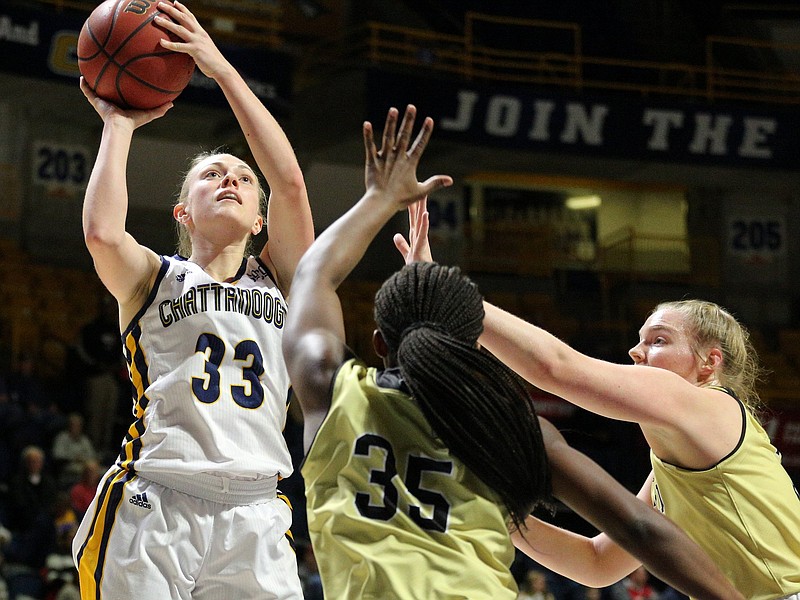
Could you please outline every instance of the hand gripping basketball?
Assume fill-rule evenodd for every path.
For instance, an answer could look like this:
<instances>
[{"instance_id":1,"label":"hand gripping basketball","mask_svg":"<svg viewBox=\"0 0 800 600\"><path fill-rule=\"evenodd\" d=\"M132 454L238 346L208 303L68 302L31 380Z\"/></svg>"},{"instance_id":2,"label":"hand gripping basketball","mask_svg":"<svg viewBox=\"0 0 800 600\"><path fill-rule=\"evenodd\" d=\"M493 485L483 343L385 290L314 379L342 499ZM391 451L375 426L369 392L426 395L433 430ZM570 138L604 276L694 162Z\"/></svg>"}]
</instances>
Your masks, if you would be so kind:
<instances>
[{"instance_id":1,"label":"hand gripping basketball","mask_svg":"<svg viewBox=\"0 0 800 600\"><path fill-rule=\"evenodd\" d=\"M151 109L174 100L187 87L195 68L195 61L187 54L165 49L160 43L161 38L181 42L175 35L158 26L154 21L156 15L165 16L157 10L157 0L106 0L96 7L84 24L79 36L77 53L79 69L89 87L100 97L126 109Z\"/></svg>"}]
</instances>

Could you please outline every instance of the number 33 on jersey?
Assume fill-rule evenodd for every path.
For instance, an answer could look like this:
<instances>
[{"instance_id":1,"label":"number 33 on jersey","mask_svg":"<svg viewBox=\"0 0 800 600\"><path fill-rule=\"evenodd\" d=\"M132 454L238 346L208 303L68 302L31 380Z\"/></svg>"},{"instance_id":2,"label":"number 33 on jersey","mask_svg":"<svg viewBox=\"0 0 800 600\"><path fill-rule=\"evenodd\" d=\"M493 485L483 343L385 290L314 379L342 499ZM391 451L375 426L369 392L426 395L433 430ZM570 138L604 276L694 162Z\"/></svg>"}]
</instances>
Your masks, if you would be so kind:
<instances>
[{"instance_id":1,"label":"number 33 on jersey","mask_svg":"<svg viewBox=\"0 0 800 600\"><path fill-rule=\"evenodd\" d=\"M217 282L194 263L175 257L162 257L162 266L149 299L122 336L132 382L135 421L127 431L119 465L145 475L157 471L190 475L205 472L224 472L231 476L248 479L277 471L283 478L292 473L291 460L280 433L285 423L289 384L281 353L281 340L286 311L286 302L265 265L255 257L247 258L231 282ZM268 372L263 365L278 365ZM149 356L158 356L160 360L150 362Z\"/></svg>"},{"instance_id":2,"label":"number 33 on jersey","mask_svg":"<svg viewBox=\"0 0 800 600\"><path fill-rule=\"evenodd\" d=\"M365 580L375 590L391 590L394 598L429 598L451 596L452 570L458 568L458 581L470 590L470 598L496 600L504 590L516 589L508 569L515 554L507 533L507 516L498 497L456 458L433 432L414 399L406 392L397 370L376 371L353 359L341 366L333 385L331 406L307 454L302 470L306 486L309 531L315 547L325 547L326 560L319 563L320 571L336 597L366 597ZM412 582L399 575L409 571L409 560L426 576ZM353 570L350 557L361 556L362 567ZM409 554L409 544L417 550Z\"/></svg>"}]
</instances>

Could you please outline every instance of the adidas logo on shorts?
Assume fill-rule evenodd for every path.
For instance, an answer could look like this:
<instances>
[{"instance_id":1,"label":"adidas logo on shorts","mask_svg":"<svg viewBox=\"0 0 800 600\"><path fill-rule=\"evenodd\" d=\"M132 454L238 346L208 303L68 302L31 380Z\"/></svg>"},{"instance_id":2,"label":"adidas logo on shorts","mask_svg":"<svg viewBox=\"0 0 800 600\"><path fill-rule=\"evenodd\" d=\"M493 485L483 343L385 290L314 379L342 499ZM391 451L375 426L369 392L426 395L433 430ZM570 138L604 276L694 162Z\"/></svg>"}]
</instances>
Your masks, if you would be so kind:
<instances>
[{"instance_id":1,"label":"adidas logo on shorts","mask_svg":"<svg viewBox=\"0 0 800 600\"><path fill-rule=\"evenodd\" d=\"M148 509L152 509L152 505L148 502L147 497L145 492L141 494L134 494L129 500L130 503L140 507Z\"/></svg>"}]
</instances>

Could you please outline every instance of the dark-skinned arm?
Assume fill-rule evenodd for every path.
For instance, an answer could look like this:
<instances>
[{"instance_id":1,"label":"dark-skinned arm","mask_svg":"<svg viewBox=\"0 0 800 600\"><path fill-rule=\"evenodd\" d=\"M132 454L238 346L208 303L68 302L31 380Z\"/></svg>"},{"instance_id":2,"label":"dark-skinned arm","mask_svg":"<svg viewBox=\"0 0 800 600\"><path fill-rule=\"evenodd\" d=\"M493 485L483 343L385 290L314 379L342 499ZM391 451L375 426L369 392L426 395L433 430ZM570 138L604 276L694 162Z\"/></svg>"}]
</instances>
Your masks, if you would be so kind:
<instances>
[{"instance_id":1,"label":"dark-skinned arm","mask_svg":"<svg viewBox=\"0 0 800 600\"><path fill-rule=\"evenodd\" d=\"M559 528L532 517L525 521L529 529L513 533L515 546L541 564L574 580L592 587L603 587L618 581L642 564L655 576L682 592L700 600L743 600L743 596L737 591L705 552L674 523L627 490L590 458L571 447L552 424L539 418L551 467L554 496L603 533L590 538Z\"/></svg>"},{"instance_id":2,"label":"dark-skinned arm","mask_svg":"<svg viewBox=\"0 0 800 600\"><path fill-rule=\"evenodd\" d=\"M380 151L375 146L371 124L365 122L363 131L366 154L366 193L356 204L320 235L300 260L292 285L292 303L283 337L283 351L294 390L304 415L304 444L307 451L330 405L330 388L334 375L346 356L344 323L341 306L336 290L362 258L372 240L395 213L418 201L434 190L452 183L451 178L442 175L434 176L422 183L417 180L416 168L432 132L433 121L426 117L417 138L411 142L416 110L409 104L398 130L398 111L392 107L388 113Z\"/></svg>"}]
</instances>

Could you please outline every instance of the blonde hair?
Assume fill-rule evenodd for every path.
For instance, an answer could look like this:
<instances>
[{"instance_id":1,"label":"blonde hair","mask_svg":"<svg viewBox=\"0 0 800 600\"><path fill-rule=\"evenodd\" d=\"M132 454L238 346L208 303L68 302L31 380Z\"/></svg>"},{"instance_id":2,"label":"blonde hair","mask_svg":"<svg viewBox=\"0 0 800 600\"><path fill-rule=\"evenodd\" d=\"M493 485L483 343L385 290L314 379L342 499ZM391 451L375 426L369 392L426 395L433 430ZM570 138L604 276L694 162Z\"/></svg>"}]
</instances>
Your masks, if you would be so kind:
<instances>
[{"instance_id":1,"label":"blonde hair","mask_svg":"<svg viewBox=\"0 0 800 600\"><path fill-rule=\"evenodd\" d=\"M689 332L693 338L692 345L694 351L699 354L703 351L716 346L721 350L723 358L720 369L716 373L720 385L729 388L755 415L764 407L756 388L763 375L756 351L751 342L749 331L734 317L727 311L713 302L691 299L670 301L658 304L653 311L671 310L683 315Z\"/></svg>"},{"instance_id":2,"label":"blonde hair","mask_svg":"<svg viewBox=\"0 0 800 600\"><path fill-rule=\"evenodd\" d=\"M188 195L190 184L190 177L199 164L209 158L219 155L229 153L220 148L210 151L203 151L194 156L190 161L182 182L175 205L188 202ZM192 242L191 235L187 227L182 223L176 221L177 245L176 251L179 255L187 258L191 256L192 252ZM258 181L259 205L259 211L262 215L266 214L267 197L265 188L262 184L260 176L256 173ZM249 243L247 251L249 251Z\"/></svg>"}]
</instances>

